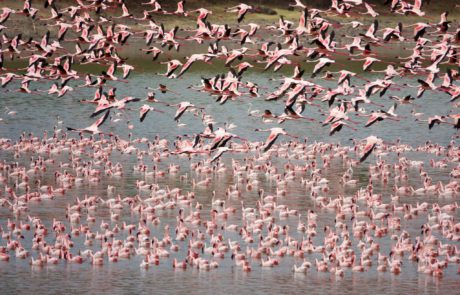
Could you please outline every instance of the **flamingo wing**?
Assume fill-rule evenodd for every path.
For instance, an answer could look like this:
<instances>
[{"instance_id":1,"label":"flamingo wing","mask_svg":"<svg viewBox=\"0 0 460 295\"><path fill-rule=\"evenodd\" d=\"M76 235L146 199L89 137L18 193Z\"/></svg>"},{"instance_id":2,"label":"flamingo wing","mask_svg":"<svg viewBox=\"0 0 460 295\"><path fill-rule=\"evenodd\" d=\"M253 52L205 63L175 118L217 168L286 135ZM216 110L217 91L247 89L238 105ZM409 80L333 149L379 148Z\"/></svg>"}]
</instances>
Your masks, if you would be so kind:
<instances>
[{"instance_id":1,"label":"flamingo wing","mask_svg":"<svg viewBox=\"0 0 460 295\"><path fill-rule=\"evenodd\" d=\"M265 145L264 143L263 152L264 152L268 151L272 146L275 142L279 135L279 133L273 132L272 132L267 139Z\"/></svg>"},{"instance_id":2,"label":"flamingo wing","mask_svg":"<svg viewBox=\"0 0 460 295\"><path fill-rule=\"evenodd\" d=\"M110 111L109 109L106 113L92 124L91 127L96 127L96 128L103 124L106 120L108 117L110 113Z\"/></svg>"},{"instance_id":3,"label":"flamingo wing","mask_svg":"<svg viewBox=\"0 0 460 295\"><path fill-rule=\"evenodd\" d=\"M177 76L178 79L181 76L190 68L192 64L195 60L191 58L182 66L181 70Z\"/></svg>"},{"instance_id":4,"label":"flamingo wing","mask_svg":"<svg viewBox=\"0 0 460 295\"><path fill-rule=\"evenodd\" d=\"M224 153L228 151L230 149L227 147L220 147L217 152L212 158L210 161L211 164L213 162L220 158L223 154Z\"/></svg>"},{"instance_id":5,"label":"flamingo wing","mask_svg":"<svg viewBox=\"0 0 460 295\"><path fill-rule=\"evenodd\" d=\"M179 108L176 112L174 119L176 121L180 120L179 119L184 113L189 106L190 105L181 104Z\"/></svg>"},{"instance_id":6,"label":"flamingo wing","mask_svg":"<svg viewBox=\"0 0 460 295\"><path fill-rule=\"evenodd\" d=\"M238 18L237 20L239 24L243 19L248 10L248 8L242 8L244 9L240 9L238 13Z\"/></svg>"},{"instance_id":7,"label":"flamingo wing","mask_svg":"<svg viewBox=\"0 0 460 295\"><path fill-rule=\"evenodd\" d=\"M331 126L329 135L331 136L335 133L340 131L343 127L343 123L342 121L338 121L334 123Z\"/></svg>"},{"instance_id":8,"label":"flamingo wing","mask_svg":"<svg viewBox=\"0 0 460 295\"><path fill-rule=\"evenodd\" d=\"M365 127L368 127L372 125L378 121L380 121L384 119L380 116L373 114L368 120L365 125Z\"/></svg>"},{"instance_id":9,"label":"flamingo wing","mask_svg":"<svg viewBox=\"0 0 460 295\"><path fill-rule=\"evenodd\" d=\"M140 108L140 122L143 122L147 114L151 109L152 108L147 105L145 105Z\"/></svg>"},{"instance_id":10,"label":"flamingo wing","mask_svg":"<svg viewBox=\"0 0 460 295\"><path fill-rule=\"evenodd\" d=\"M117 66L117 62L114 62L109 68L107 71L107 74L112 76L113 75L115 74Z\"/></svg>"},{"instance_id":11,"label":"flamingo wing","mask_svg":"<svg viewBox=\"0 0 460 295\"><path fill-rule=\"evenodd\" d=\"M360 163L364 162L367 158L372 152L375 148L376 147L376 143L369 143L365 146L363 155L360 159Z\"/></svg>"}]
</instances>

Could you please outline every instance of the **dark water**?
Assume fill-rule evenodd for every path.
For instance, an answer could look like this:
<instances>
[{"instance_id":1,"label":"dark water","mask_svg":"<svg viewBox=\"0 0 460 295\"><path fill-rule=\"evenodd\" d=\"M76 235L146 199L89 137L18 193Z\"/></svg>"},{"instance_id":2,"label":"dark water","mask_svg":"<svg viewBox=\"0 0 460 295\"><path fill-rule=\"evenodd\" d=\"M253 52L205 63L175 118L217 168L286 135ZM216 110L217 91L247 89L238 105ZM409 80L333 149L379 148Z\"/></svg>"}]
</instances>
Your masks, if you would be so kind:
<instances>
[{"instance_id":1,"label":"dark water","mask_svg":"<svg viewBox=\"0 0 460 295\"><path fill-rule=\"evenodd\" d=\"M356 273L346 270L344 278L337 278L331 273L319 273L313 268L306 274L292 273L292 266L301 264L301 260L285 256L277 268L260 268L260 261L252 260L252 272L246 274L230 258L229 252L224 259L217 259L219 267L208 272L190 268L185 271L172 269L172 257L184 260L187 250L187 242L177 242L180 248L178 253L172 253L170 258L162 258L158 266L153 265L147 270L139 269L141 257L135 256L128 260L122 259L117 263L106 262L103 266L92 266L87 262L81 265L66 264L61 261L58 265L39 268L29 266L29 259L19 260L12 255L9 263L0 262L0 294L77 294L81 293L124 294L150 293L231 294L282 294L291 293L392 294L437 293L454 294L459 285L456 265L449 265L440 279L417 273L417 264L403 257L403 272L399 275L376 272L377 259L369 271ZM222 69L213 69L207 72L194 71L177 80L169 80L150 72L133 75L128 84L119 83L117 97L132 96L145 98L145 86L156 87L161 82L177 93L158 94L157 99L171 103L188 101L205 108L205 112L213 116L216 126L222 126L226 122L238 125L231 132L253 141L266 139L267 133L253 132L254 128L267 128L277 125L273 123L263 124L260 118L248 117L249 101L254 109L269 109L276 113L282 113L282 102L263 102L264 96L275 89L279 82L268 80L273 75L256 72L245 75L243 80L257 83L261 88L262 98L241 98L219 106L209 95L187 88L198 83L200 76L212 76ZM0 107L2 120L0 124L0 137L16 140L23 131L41 135L44 130L63 129L67 126L80 128L88 126L94 121L88 117L95 106L80 104L78 100L92 98L93 90L77 88L68 96L58 98L42 94L30 95L1 91ZM363 139L372 134L392 142L399 138L402 142L415 146L424 144L428 140L444 145L449 144L456 131L449 125L438 126L429 131L426 123L415 122L410 113L414 106L401 104L396 111L402 118L400 122L386 121L380 122L369 128L362 127L368 118L352 118L360 122L357 132L346 128L333 136L328 136L328 127L321 127L319 123L285 122L283 127L292 134L307 138L310 143L316 141L350 143L349 139ZM53 217L65 221L65 206L86 195L97 195L104 199L114 197L107 194L107 184L116 186L116 195L131 196L136 195L136 180L145 178L130 168L137 163L136 155L123 155L114 151L111 161L123 163L125 175L121 178L103 177L100 183L75 186L66 192L64 197L29 205L29 215L40 217L49 228ZM201 132L203 128L200 119L187 112L180 121L186 126L180 127L173 121L174 110L158 105L166 113L150 113L142 124L138 122L138 111L128 110L118 115L113 111L111 120L122 119L118 122L106 122L102 127L103 131L116 133L127 140L129 132L135 138L153 139L156 135L173 140L177 135ZM192 188L189 181L180 180L179 176L186 175L190 178L204 179L207 175L200 175L190 169L190 164L206 157L191 158L172 156L157 164L147 157L142 161L150 167L156 164L160 170L166 170L169 164L178 164L182 167L178 174L146 179L147 183L158 183L161 188L181 188L183 192L194 191L198 202L203 203L202 220L210 220L211 192L216 191L216 198L225 199L225 189L237 180L231 172L231 155L227 154L223 157L229 171L222 174L211 174L211 186L204 188ZM316 246L323 242L322 227L333 224L336 212L318 208L300 181L307 174L298 174L294 182L287 184L286 195L278 202L299 211L304 221L308 209L318 210L318 234L313 241ZM340 194L351 195L362 185L367 185L367 165L355 169L353 178L360 179L358 186L345 189L337 183L346 168L339 162L335 162L325 175L331 182L331 190L325 196L334 198ZM424 118L438 114L448 114L452 107L444 93L428 91L422 99L415 101L415 111L424 113ZM96 211L97 222L89 226L98 232L101 219L108 222L111 228L124 222L137 224L139 216L124 208L119 221L110 221L110 210L101 204ZM160 224L150 226L153 235L161 239L165 225L170 223L172 238L179 206L175 210L159 210ZM412 238L420 234L420 225L426 222L426 212L412 220L402 220L402 227L410 233ZM54 182L53 173L61 162L68 161L69 153L53 156L55 163L41 176L42 184ZM387 98L393 94L401 96L415 93L414 88L397 87L383 98L375 98L376 102L384 104L386 110L394 103ZM443 205L454 201L427 195L407 198L400 202L411 204L421 201ZM276 216L277 224L290 226L290 236L301 241L303 235L296 230L298 217L280 218ZM444 169L425 168L434 181L448 182L451 165ZM260 187L270 194L276 193L276 182L259 172ZM13 159L12 152L0 151L0 158L8 162L17 161L22 164L30 164L30 154L21 154L20 159ZM258 199L257 189L247 191L243 189L242 199L246 206L254 207ZM383 193L383 202L389 203L393 182L386 185L377 182L375 190ZM389 236L377 240L383 254L388 255L394 243ZM422 186L416 168L410 174L409 184L416 188ZM73 253L88 248L83 245L84 236L73 237L74 245ZM4 208L0 208L0 224L5 228L7 219L15 217ZM237 233L225 231L224 238L239 241L244 252L246 246ZM241 210L229 217L226 223L242 225ZM312 106L304 115L321 121L325 118ZM31 233L25 231L23 245L30 250ZM428 160L424 154L407 154L410 159ZM227 199L228 205L240 208L240 199ZM276 158L273 163L280 169L287 159ZM413 79L403 78L395 81L399 84L412 83ZM31 88L47 89L48 84L32 84ZM305 257L313 263L318 254L310 254ZM320 82L324 86L336 87L334 82ZM17 112L14 116L8 115L6 107ZM124 239L128 235L122 231L116 239ZM127 121L134 125L133 129L127 129ZM234 155L235 159L242 161L243 155ZM139 149L146 149L145 145L138 144ZM95 240L94 250L100 248ZM379 107L365 107L368 111ZM286 138L281 137L279 142L286 142ZM362 84L357 78L353 83ZM21 216L19 220L26 220L26 216ZM191 208L185 207L186 215ZM356 250L355 239L352 247ZM390 156L389 162L395 159Z\"/></svg>"}]
</instances>

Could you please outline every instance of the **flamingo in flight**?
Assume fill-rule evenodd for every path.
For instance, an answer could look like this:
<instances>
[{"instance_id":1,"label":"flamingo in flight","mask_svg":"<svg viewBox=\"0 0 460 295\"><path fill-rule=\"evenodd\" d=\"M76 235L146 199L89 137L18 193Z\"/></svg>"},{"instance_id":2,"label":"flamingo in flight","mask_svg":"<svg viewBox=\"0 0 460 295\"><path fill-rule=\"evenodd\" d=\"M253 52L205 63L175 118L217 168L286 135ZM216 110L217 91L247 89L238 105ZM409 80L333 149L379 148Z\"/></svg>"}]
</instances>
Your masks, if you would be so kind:
<instances>
[{"instance_id":1,"label":"flamingo in flight","mask_svg":"<svg viewBox=\"0 0 460 295\"><path fill-rule=\"evenodd\" d=\"M347 123L343 120L342 119L337 121L332 124L331 123L330 131L329 135L331 136L335 133L339 131L345 126L352 129L352 130L356 131L358 130Z\"/></svg>"},{"instance_id":2,"label":"flamingo in flight","mask_svg":"<svg viewBox=\"0 0 460 295\"><path fill-rule=\"evenodd\" d=\"M314 78L321 70L327 66L332 65L330 64L335 63L335 61L328 58L320 58L318 63L315 66L312 73L311 77Z\"/></svg>"},{"instance_id":3,"label":"flamingo in flight","mask_svg":"<svg viewBox=\"0 0 460 295\"><path fill-rule=\"evenodd\" d=\"M204 108L197 107L193 104L187 101L184 101L180 103L176 105L174 105L178 107L178 108L175 114L174 119L176 121L178 121L183 114L184 114L186 110L190 108L195 108L202 109Z\"/></svg>"},{"instance_id":4,"label":"flamingo in flight","mask_svg":"<svg viewBox=\"0 0 460 295\"><path fill-rule=\"evenodd\" d=\"M299 138L296 136L292 135L288 133L282 128L276 127L272 127L274 128L266 129L255 129L255 131L267 132L271 132L270 133L263 146L262 149L263 152L267 152L272 146L280 135L283 135L288 136L294 138Z\"/></svg>"},{"instance_id":5,"label":"flamingo in flight","mask_svg":"<svg viewBox=\"0 0 460 295\"><path fill-rule=\"evenodd\" d=\"M108 117L110 113L110 110L107 110L102 117L101 117L97 120L91 125L85 128L79 129L68 127L67 128L68 131L72 131L82 133L88 133L92 135L103 134L99 129L100 126L105 122ZM111 135L111 133L108 134Z\"/></svg>"},{"instance_id":6,"label":"flamingo in flight","mask_svg":"<svg viewBox=\"0 0 460 295\"><path fill-rule=\"evenodd\" d=\"M381 110L373 112L370 116L369 114L369 118L364 127L369 127L379 121L383 121L385 119L389 119L393 120L398 121L398 119L394 118L394 116L389 115L389 113L385 111ZM361 116L363 116L362 114Z\"/></svg>"},{"instance_id":7,"label":"flamingo in flight","mask_svg":"<svg viewBox=\"0 0 460 295\"><path fill-rule=\"evenodd\" d=\"M290 7L298 7L302 9L303 10L307 8L308 7L299 0L294 0L295 2L295 4L289 4Z\"/></svg>"},{"instance_id":8,"label":"flamingo in flight","mask_svg":"<svg viewBox=\"0 0 460 295\"><path fill-rule=\"evenodd\" d=\"M178 60L174 59L167 62L166 63L162 62L162 64L167 64L167 69L166 73L160 75L170 78L174 78L175 77L173 73L181 66L184 65Z\"/></svg>"},{"instance_id":9,"label":"flamingo in flight","mask_svg":"<svg viewBox=\"0 0 460 295\"><path fill-rule=\"evenodd\" d=\"M439 125L443 123L447 123L446 118L446 116L434 115L436 116L427 117L429 118L425 120L419 119L417 117L416 121L425 122L427 122L429 130L431 130L434 126L435 125Z\"/></svg>"},{"instance_id":10,"label":"flamingo in flight","mask_svg":"<svg viewBox=\"0 0 460 295\"><path fill-rule=\"evenodd\" d=\"M145 119L147 115L150 111L154 111L158 112L163 113L162 111L155 109L155 108L148 105L144 105L138 110L140 111L139 115L140 119L140 122L143 122Z\"/></svg>"},{"instance_id":11,"label":"flamingo in flight","mask_svg":"<svg viewBox=\"0 0 460 295\"><path fill-rule=\"evenodd\" d=\"M373 151L376 147L378 145L383 143L383 140L375 136L370 136L365 139L366 141L366 143L364 147L363 154L360 159L359 161L360 163L364 162Z\"/></svg>"},{"instance_id":12,"label":"flamingo in flight","mask_svg":"<svg viewBox=\"0 0 460 295\"><path fill-rule=\"evenodd\" d=\"M191 66L194 62L201 61L202 61L209 64L211 59L217 56L218 55L210 54L193 54L193 55L189 57L187 61L182 67L179 73L176 77L177 78L181 77Z\"/></svg>"},{"instance_id":13,"label":"flamingo in flight","mask_svg":"<svg viewBox=\"0 0 460 295\"><path fill-rule=\"evenodd\" d=\"M106 104L107 103L103 103L99 105L98 106L92 114L91 117L94 117L107 110L114 108L121 110L125 108L126 104L139 101L142 99L129 96L119 100L115 100L114 102Z\"/></svg>"},{"instance_id":14,"label":"flamingo in flight","mask_svg":"<svg viewBox=\"0 0 460 295\"><path fill-rule=\"evenodd\" d=\"M238 12L238 18L237 20L239 24L243 19L247 12L253 9L253 7L249 5L242 3L238 5L227 9L225 10L228 12Z\"/></svg>"}]
</instances>

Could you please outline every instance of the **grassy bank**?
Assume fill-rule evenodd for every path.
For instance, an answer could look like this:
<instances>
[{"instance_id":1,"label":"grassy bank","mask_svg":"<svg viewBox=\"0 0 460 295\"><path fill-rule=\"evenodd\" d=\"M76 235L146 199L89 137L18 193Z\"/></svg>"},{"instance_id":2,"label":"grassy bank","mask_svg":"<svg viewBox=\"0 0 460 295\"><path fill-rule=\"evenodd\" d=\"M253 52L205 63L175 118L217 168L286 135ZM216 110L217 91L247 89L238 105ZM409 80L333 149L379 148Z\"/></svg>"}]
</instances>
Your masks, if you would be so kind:
<instances>
[{"instance_id":1,"label":"grassy bank","mask_svg":"<svg viewBox=\"0 0 460 295\"><path fill-rule=\"evenodd\" d=\"M439 20L439 15L444 11L449 11L449 19L453 22L452 26L458 26L460 18L460 8L455 8L455 1L443 1L443 5L436 5L433 3L425 6L426 17L408 16L404 16L390 13L389 7L381 4L376 4L375 10L380 14L377 18L382 26L391 26L396 24L401 21L405 24L409 24L420 22L437 23ZM249 13L246 17L242 24L246 24L252 22L264 25L276 23L281 15L286 19L297 23L300 15L299 9L290 9L288 5L289 1L285 1L285 5L275 4L265 4L271 1L245 1L256 5L262 2L262 6L269 8L277 13L274 15L255 13ZM237 25L236 20L237 18L235 13L229 13L225 12L225 8L238 4L240 1L229 1L210 4L209 1L199 0L192 1L187 0L186 10L192 10L203 7L212 10L213 14L208 18L211 23ZM8 21L4 24L8 27L7 31L13 34L22 33L26 36L34 37L45 32L50 28L43 25L46 23L40 20L34 21L22 15L12 15ZM194 28L197 14L192 14L188 17L179 17L171 15L154 14L154 20L158 23L163 23L166 29L172 28L176 26L186 29ZM327 14L322 14L323 17L329 20L333 23L338 23L353 20L357 20L366 23L372 22L373 18L368 15L363 15L357 12L352 12L350 18L339 16L334 16ZM141 17L144 10L149 6L139 5L147 0L141 1L127 1L130 12L137 17ZM38 18L45 18L50 17L50 10L42 8L42 1L33 1L34 7L39 8ZM0 7L9 7L13 9L21 9L23 5L22 1L3 0ZM176 1L161 1L164 9L168 11L174 11L176 8ZM100 14L106 17L111 17L121 15L121 9L110 9ZM57 3L57 7L61 9L75 4L75 1L64 0ZM137 24L135 20L123 20L122 22L131 26L134 30L144 28ZM363 11L363 8L355 8L354 11Z\"/></svg>"}]
</instances>

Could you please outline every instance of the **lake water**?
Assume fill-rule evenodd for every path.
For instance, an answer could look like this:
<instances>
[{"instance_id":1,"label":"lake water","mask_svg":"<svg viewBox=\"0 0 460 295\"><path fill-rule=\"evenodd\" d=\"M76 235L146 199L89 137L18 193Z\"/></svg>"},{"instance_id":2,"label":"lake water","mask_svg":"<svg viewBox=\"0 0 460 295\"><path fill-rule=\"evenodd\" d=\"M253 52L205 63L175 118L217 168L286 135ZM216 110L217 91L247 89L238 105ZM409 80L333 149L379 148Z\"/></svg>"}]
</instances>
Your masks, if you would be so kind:
<instances>
[{"instance_id":1,"label":"lake water","mask_svg":"<svg viewBox=\"0 0 460 295\"><path fill-rule=\"evenodd\" d=\"M168 258L161 258L159 265L153 265L147 270L140 269L141 257L133 255L131 259L121 259L116 263L105 262L103 266L92 266L88 261L80 265L62 263L41 267L31 267L28 260L16 259L12 254L9 262L0 262L0 294L79 294L83 293L98 294L177 293L204 294L253 294L314 293L369 294L454 293L459 286L458 265L450 264L441 279L417 273L417 264L404 257L401 275L376 272L376 254L373 266L366 272L356 273L346 269L344 278L336 278L334 274L317 272L314 266L307 274L293 273L292 268L303 260L288 256L281 258L280 265L273 268L260 267L260 260L250 259L253 271L246 273L231 259L229 251L223 259L214 259L204 253L205 258L217 261L220 267L206 272L189 266L185 271L172 269L172 258L183 260L187 254L187 242L178 241L179 251ZM102 199L113 198L107 191L107 185L116 186L115 197L118 193L123 197L137 195L136 180L144 180L148 183L156 183L162 188L180 188L183 193L195 191L195 201L203 204L201 220L210 220L212 190L216 192L216 199L226 199L225 190L238 181L231 169L232 157L241 163L246 155L226 153L223 157L228 172L203 175L191 168L191 164L205 159L209 156L183 157L172 155L155 164L150 156L144 156L142 161L152 170L154 163L158 170L166 170L169 164L179 164L181 168L178 173L156 178L146 178L131 168L138 163L136 155L128 155L115 151L110 158L113 163L120 162L124 168L123 178L103 176L100 183L77 185L66 191L65 196L53 200L29 204L29 216L38 216L49 229L53 218L63 221L70 228L65 212L66 204L73 204L78 196L81 200L86 195L99 195ZM135 64L138 70L127 83L118 83L117 98L126 96L145 97L147 86L156 88L161 82L177 93L156 94L158 99L170 103L189 101L201 107L216 120L215 126L223 126L225 122L238 125L231 132L251 141L264 141L269 134L254 131L255 128L271 128L277 123L262 123L261 119L248 116L249 101L253 109L269 109L277 115L283 112L283 102L267 102L262 99L276 88L280 82L269 80L274 74L252 71L244 75L243 81L252 81L260 86L261 98L244 97L221 106L208 94L192 90L189 86L198 84L201 76L210 77L226 70L219 67L204 68L197 65L180 79L169 80L154 74L165 69L144 69L141 64ZM63 129L67 126L82 128L90 125L95 120L88 117L95 106L77 102L82 99L92 99L94 89L76 88L62 99L44 94L28 95L0 90L0 109L3 120L0 124L0 137L16 140L23 131L41 136L44 130ZM350 139L363 139L372 134L392 143L399 138L404 143L414 146L422 145L428 140L446 147L457 133L450 125L440 125L428 131L426 122L415 122L411 112L413 105L399 105L396 112L403 118L398 122L384 120L368 128L363 127L367 118L352 118L360 122L357 132L347 128L330 137L329 128L317 123L293 121L284 123L283 128L310 143L317 141L352 145ZM180 127L172 120L175 109L155 105L165 113L149 113L143 124L138 121L138 110L128 110L119 116L112 110L111 119L100 128L106 132L112 132L126 140L130 132L133 138L146 138L151 141L156 135L173 141L177 135L198 133L203 130L202 120L187 112L180 121L186 126ZM323 227L334 225L335 212L317 207L309 192L301 183L302 177L309 177L308 173L298 173L293 181L285 186L286 195L278 199L278 203L300 211L304 223L307 210L312 209L318 213L317 235L313 240L314 245L320 245L324 238ZM346 169L339 159L334 159L330 169L325 169L324 176L330 180L330 190L324 196L334 198L339 195L352 196L360 187L368 185L368 165L376 160L372 155L367 162L354 169L353 179L359 179L358 185L344 189L338 182ZM249 207L255 207L258 199L258 188L264 189L267 194L276 194L277 182L259 171L257 178L260 182L259 187L249 191L241 184L241 199L231 198L227 200L227 205L238 209L226 222L242 226L241 200ZM427 91L423 98L414 101L416 111L424 113L424 117L440 114L448 115L452 107L444 93ZM139 217L125 206L118 221L111 221L109 207L99 204L95 215L97 222L88 224L94 232L100 231L100 220L108 221L111 228L124 222L137 224ZM186 215L194 208L178 205L175 209L156 211L162 223L150 226L153 236L162 239L164 226L169 224L173 239L179 207L184 207ZM441 159L424 153L405 153L410 160L424 160L426 172L435 182L448 182L450 170L457 164L452 162L445 168L432 168L427 164L430 158ZM69 153L53 156L55 163L49 165L47 171L31 178L30 184L40 179L42 184L54 185L54 172L68 170L73 173L72 168L59 168L59 162L69 162ZM414 205L418 202L448 204L457 200L429 195L404 197L400 202ZM402 220L402 226L411 236L412 241L420 234L420 226L426 222L427 212L411 220ZM381 99L375 96L374 100L388 108L394 103L388 97L393 94L401 97L417 92L413 88L397 86ZM29 168L30 157L38 158L36 154L23 153L15 160L11 151L1 151L0 158L8 163L16 162ZM281 218L275 215L277 224L290 226L289 234L300 242L305 234L296 231L298 217ZM375 181L375 191L383 194L383 203L389 203L394 183L391 179L388 184ZM378 240L382 254L388 255L395 242L389 238L394 232ZM408 184L416 188L423 186L416 168L410 170ZM221 231L226 239L238 241L245 253L246 245L237 232ZM211 176L211 184L206 188L191 187L191 177L200 180ZM72 253L85 250L84 236L74 236ZM23 246L36 258L37 252L31 249L32 232L24 232ZM315 107L308 107L304 115L321 121L325 118ZM0 208L0 224L6 229L7 218L16 219L6 208ZM272 157L273 165L281 170L288 161L284 156ZM50 84L32 83L31 89L47 89ZM394 79L398 84L415 83L413 78ZM305 254L306 259L313 263L320 254ZM439 233L435 233L440 240L459 247L459 243L446 240ZM335 87L335 82L320 81L321 86ZM115 238L123 241L128 235L122 231ZM386 160L392 164L397 158L391 153ZM54 233L47 236L48 244L54 243ZM17 112L15 116L7 115L6 107ZM287 143L288 138L281 136L276 143ZM289 162L305 165L305 161L293 159ZM141 150L146 150L146 144L134 144ZM20 215L17 220L27 221L27 215ZM353 84L362 85L362 80L352 79ZM291 75L291 68L279 74ZM353 249L357 250L357 240L353 238ZM366 75L367 79L376 79L377 75ZM134 125L133 129L127 129L127 121ZM82 214L82 223L86 225L86 214ZM348 216L344 222L351 226L352 222ZM96 241L91 249L101 249ZM7 185L14 185L14 179L9 179ZM131 108L137 108L142 104L136 103ZM460 214L453 213L457 222ZM16 89L16 83L7 88ZM380 108L365 106L368 110ZM144 199L149 193L140 193ZM219 224L223 226L225 221L219 219ZM258 237L255 243L250 247L257 247ZM0 245L5 245L5 240L0 240ZM265 226L262 235L268 232ZM102 164L94 168L103 169Z\"/></svg>"}]
</instances>

